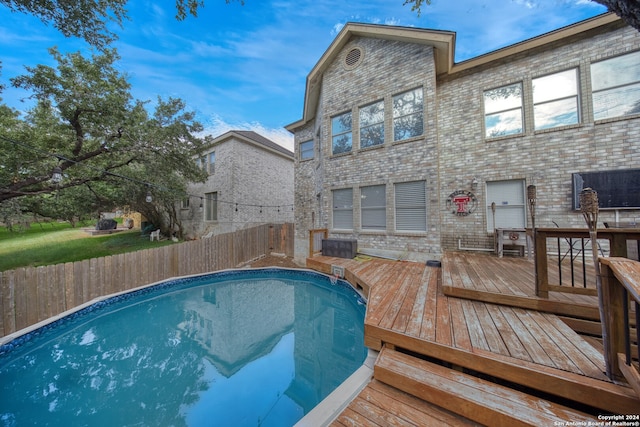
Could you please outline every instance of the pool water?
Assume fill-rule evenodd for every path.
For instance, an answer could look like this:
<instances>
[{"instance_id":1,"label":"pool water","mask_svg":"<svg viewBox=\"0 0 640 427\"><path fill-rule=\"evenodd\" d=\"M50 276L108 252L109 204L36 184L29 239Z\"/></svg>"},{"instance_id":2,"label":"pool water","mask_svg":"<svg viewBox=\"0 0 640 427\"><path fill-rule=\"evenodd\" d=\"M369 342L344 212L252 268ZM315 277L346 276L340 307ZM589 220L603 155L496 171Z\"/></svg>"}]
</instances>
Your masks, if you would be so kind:
<instances>
[{"instance_id":1,"label":"pool water","mask_svg":"<svg viewBox=\"0 0 640 427\"><path fill-rule=\"evenodd\" d=\"M345 281L334 283L327 276L301 270L262 269L231 271L175 280L102 301L0 346L0 426L47 425L58 426L292 426L363 364L367 351L363 342L365 303Z\"/></svg>"}]
</instances>

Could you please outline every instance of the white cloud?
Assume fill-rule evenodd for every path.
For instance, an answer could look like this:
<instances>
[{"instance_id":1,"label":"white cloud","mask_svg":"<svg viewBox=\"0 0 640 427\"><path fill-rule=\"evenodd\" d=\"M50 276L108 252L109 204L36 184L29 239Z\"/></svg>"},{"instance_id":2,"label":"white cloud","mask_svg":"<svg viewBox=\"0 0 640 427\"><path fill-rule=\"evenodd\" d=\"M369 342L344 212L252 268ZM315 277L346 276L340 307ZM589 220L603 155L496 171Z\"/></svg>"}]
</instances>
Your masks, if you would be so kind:
<instances>
[{"instance_id":1,"label":"white cloud","mask_svg":"<svg viewBox=\"0 0 640 427\"><path fill-rule=\"evenodd\" d=\"M256 122L245 122L231 123L224 120L221 116L215 114L210 118L210 123L206 123L205 126L204 134L209 134L215 138L231 130L251 130L267 138L289 150L294 152L294 139L292 134L284 128L272 128L266 127L260 123Z\"/></svg>"}]
</instances>

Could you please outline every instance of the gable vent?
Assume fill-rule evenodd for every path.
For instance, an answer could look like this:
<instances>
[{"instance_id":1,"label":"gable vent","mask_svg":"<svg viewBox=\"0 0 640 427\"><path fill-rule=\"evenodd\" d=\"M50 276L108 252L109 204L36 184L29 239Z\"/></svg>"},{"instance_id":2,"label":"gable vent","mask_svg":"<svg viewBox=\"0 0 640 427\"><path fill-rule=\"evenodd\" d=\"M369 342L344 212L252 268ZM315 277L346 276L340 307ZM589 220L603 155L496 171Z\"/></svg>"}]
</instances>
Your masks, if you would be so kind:
<instances>
[{"instance_id":1,"label":"gable vent","mask_svg":"<svg viewBox=\"0 0 640 427\"><path fill-rule=\"evenodd\" d=\"M361 48L355 47L348 51L344 59L344 64L346 69L352 69L359 65L362 60L363 56L363 52Z\"/></svg>"}]
</instances>

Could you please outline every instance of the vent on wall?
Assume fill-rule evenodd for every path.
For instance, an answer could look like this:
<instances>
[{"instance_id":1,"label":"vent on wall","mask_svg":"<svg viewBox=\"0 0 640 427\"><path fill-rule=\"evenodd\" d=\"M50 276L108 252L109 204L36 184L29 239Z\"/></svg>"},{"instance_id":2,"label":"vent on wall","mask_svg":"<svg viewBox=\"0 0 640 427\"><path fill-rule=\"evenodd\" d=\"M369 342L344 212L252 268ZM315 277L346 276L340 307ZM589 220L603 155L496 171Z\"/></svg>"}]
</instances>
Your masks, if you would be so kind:
<instances>
[{"instance_id":1,"label":"vent on wall","mask_svg":"<svg viewBox=\"0 0 640 427\"><path fill-rule=\"evenodd\" d=\"M364 55L363 50L359 47L354 47L348 51L344 58L344 65L346 69L352 69L358 66L362 61Z\"/></svg>"}]
</instances>

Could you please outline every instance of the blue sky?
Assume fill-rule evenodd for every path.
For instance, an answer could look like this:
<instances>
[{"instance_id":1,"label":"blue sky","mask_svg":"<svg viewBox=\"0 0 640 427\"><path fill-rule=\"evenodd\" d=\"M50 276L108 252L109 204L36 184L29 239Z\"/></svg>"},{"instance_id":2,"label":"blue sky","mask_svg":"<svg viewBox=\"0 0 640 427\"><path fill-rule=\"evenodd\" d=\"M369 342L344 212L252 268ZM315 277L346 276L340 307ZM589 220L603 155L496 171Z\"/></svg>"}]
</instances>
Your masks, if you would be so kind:
<instances>
[{"instance_id":1,"label":"blue sky","mask_svg":"<svg viewBox=\"0 0 640 427\"><path fill-rule=\"evenodd\" d=\"M244 7L238 2L226 4L224 0L206 0L197 18L189 17L183 21L176 21L174 1L155 2L131 0L127 7L131 19L115 30L120 37L115 45L121 57L118 67L129 76L133 95L137 99L154 101L158 96L182 98L214 137L232 129L252 129L293 150L293 138L283 127L301 118L306 77L346 22L357 22L396 25L456 31L455 61L459 62L606 12L605 8L594 2L583 0L435 0L419 16L400 0L246 0ZM81 51L89 55L88 46L81 40L64 38L54 29L27 15L12 13L0 5L0 59L2 63L1 81L8 86L8 79L25 73L24 65L54 64L46 49L56 45L62 53ZM0 96L7 105L23 110L26 105L20 101L27 93L8 87Z\"/></svg>"}]
</instances>

